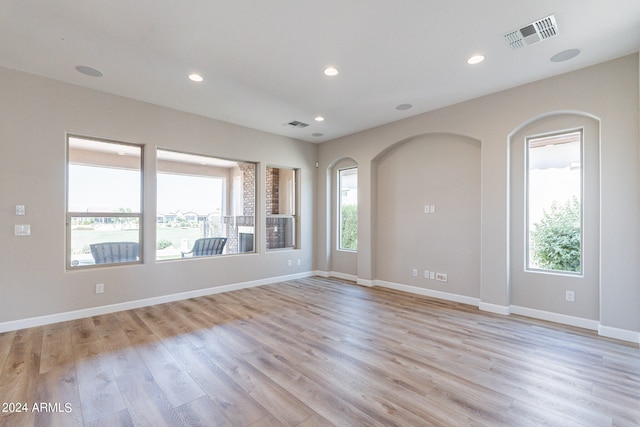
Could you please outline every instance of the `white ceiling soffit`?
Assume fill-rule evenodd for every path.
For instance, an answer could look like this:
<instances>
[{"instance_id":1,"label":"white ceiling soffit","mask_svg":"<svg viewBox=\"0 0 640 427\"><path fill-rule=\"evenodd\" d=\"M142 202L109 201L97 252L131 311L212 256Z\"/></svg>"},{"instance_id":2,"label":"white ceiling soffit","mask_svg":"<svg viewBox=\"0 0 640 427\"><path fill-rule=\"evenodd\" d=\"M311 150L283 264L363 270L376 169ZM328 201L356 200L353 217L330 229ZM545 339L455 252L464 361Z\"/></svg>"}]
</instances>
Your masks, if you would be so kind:
<instances>
[{"instance_id":1,"label":"white ceiling soffit","mask_svg":"<svg viewBox=\"0 0 640 427\"><path fill-rule=\"evenodd\" d=\"M513 49L517 49L540 42L540 41L554 37L558 34L558 29L555 17L553 14L531 23L516 30L511 31L503 36L507 44Z\"/></svg>"},{"instance_id":2,"label":"white ceiling soffit","mask_svg":"<svg viewBox=\"0 0 640 427\"><path fill-rule=\"evenodd\" d=\"M451 0L443 1L407 0L324 0L320 1L266 0L48 0L44 1L2 0L0 8L0 66L76 85L317 144L464 101L635 53L640 50L640 0L539 0L522 2L510 0ZM553 14L558 27L528 29L526 24ZM504 35L515 31L526 47L514 50L505 45ZM559 62L549 60L560 52L572 50L581 54ZM477 65L468 65L467 60L477 54L487 58ZM322 71L334 66L340 73L330 78ZM202 76L200 83L189 80L191 73ZM412 105L411 109L397 109L397 105Z\"/></svg>"}]
</instances>

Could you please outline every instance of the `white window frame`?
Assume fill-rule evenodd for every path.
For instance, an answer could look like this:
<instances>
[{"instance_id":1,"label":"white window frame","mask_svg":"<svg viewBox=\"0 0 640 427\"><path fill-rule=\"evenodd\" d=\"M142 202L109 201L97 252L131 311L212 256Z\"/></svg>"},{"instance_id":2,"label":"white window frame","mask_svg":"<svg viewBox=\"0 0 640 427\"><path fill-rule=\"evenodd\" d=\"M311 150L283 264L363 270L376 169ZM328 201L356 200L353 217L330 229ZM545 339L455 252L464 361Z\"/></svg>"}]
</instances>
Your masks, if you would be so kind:
<instances>
[{"instance_id":1,"label":"white window frame","mask_svg":"<svg viewBox=\"0 0 640 427\"><path fill-rule=\"evenodd\" d=\"M525 271L560 275L579 276L583 276L584 272L584 180L584 128L575 128L566 130L558 131L530 136L525 138L525 213L524 217L525 223L524 232L525 230L524 242L525 246L524 255L525 255L524 264ZM537 140L565 135L573 134L578 132L580 135L580 219L580 267L579 271L556 270L543 268L539 268L530 265L531 254L530 253L530 237L531 233L530 226L530 154L531 142Z\"/></svg>"},{"instance_id":2,"label":"white window frame","mask_svg":"<svg viewBox=\"0 0 640 427\"><path fill-rule=\"evenodd\" d=\"M257 184L258 163L245 160L228 159L211 155L191 153L168 148L157 147L157 152L158 163L161 157L158 153L162 152L172 157L171 161L185 165L186 169L179 173L163 171L159 166L156 171L156 175L163 174L190 175L196 177L215 178L223 180L221 208L221 215L222 227L228 226L234 228L238 234L237 239L237 248L232 252L227 252L232 244L232 236L226 234L222 236L205 236L209 237L226 237L227 241L222 254L210 255L205 256L239 255L256 253L257 226L256 221ZM207 167L232 168L234 163L238 168L240 164L253 165L254 170L253 187L253 215L244 215L244 212L237 212L241 207L242 200L234 197L233 188L236 183L241 181L238 176L218 175L203 173L197 169ZM240 251L241 247L240 236L244 231L253 233L253 241L250 250ZM185 259L192 259L192 257L184 256L180 258L156 259L157 262L174 261ZM190 242L190 248L183 248L185 252L191 249L194 242ZM156 232L156 246L158 241L158 232ZM189 167L193 167L193 171L187 170ZM242 188L237 191L242 192Z\"/></svg>"},{"instance_id":3,"label":"white window frame","mask_svg":"<svg viewBox=\"0 0 640 427\"><path fill-rule=\"evenodd\" d=\"M356 175L358 172L358 166L351 166L338 169L337 174L337 190L336 188L337 196L337 214L337 227L336 250L340 251L349 252L358 252L356 241L356 249L346 248L342 247L342 203L343 196L342 195L342 176L343 172L347 171L356 170Z\"/></svg>"},{"instance_id":4,"label":"white window frame","mask_svg":"<svg viewBox=\"0 0 640 427\"><path fill-rule=\"evenodd\" d=\"M143 145L99 138L89 137L73 134L67 134L66 139L66 147L67 151L66 162L66 261L66 268L70 270L128 265L131 264L141 264L143 261L143 233L144 185L144 147ZM69 210L69 166L71 165L69 152L71 139L78 139L97 142L116 146L131 147L139 149L139 155L140 163L139 167L140 181L139 212L124 213L120 212L75 212ZM72 225L74 218L130 218L137 219L138 225L138 260L134 261L113 263L81 265L76 261L72 259L72 247L71 243L72 235Z\"/></svg>"},{"instance_id":5,"label":"white window frame","mask_svg":"<svg viewBox=\"0 0 640 427\"><path fill-rule=\"evenodd\" d=\"M279 208L277 213L267 210L265 217L265 228L267 235L265 244L267 251L271 251L300 249L300 187L301 171L297 168L281 166L267 165L266 169L267 173L271 169L283 170L292 172L294 181L292 188L287 188L287 192L290 197L286 200L287 204L285 213L281 213ZM271 247L269 233L276 227L289 221L292 223L287 225L289 232L294 236L284 236L285 246L279 246ZM269 190L267 187L269 180L265 179L264 190L265 188L265 194L269 194ZM279 206L282 202L280 192L279 191L278 202ZM267 201L267 207L274 201ZM286 244L290 240L292 244Z\"/></svg>"}]
</instances>

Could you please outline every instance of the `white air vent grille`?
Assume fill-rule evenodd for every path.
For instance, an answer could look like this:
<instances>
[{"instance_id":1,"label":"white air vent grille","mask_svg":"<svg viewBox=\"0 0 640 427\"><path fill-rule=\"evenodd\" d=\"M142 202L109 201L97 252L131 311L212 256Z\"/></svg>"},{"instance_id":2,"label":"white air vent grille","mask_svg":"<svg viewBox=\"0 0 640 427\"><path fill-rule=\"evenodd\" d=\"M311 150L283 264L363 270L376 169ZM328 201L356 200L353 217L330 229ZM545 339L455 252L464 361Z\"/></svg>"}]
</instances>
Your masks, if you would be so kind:
<instances>
[{"instance_id":1,"label":"white air vent grille","mask_svg":"<svg viewBox=\"0 0 640 427\"><path fill-rule=\"evenodd\" d=\"M546 17L525 26L519 29L514 30L504 35L505 42L513 49L518 49L529 45L534 44L546 39L556 36L558 29L554 14Z\"/></svg>"},{"instance_id":2,"label":"white air vent grille","mask_svg":"<svg viewBox=\"0 0 640 427\"><path fill-rule=\"evenodd\" d=\"M309 126L309 124L295 120L288 122L287 125L298 128L305 128Z\"/></svg>"}]
</instances>

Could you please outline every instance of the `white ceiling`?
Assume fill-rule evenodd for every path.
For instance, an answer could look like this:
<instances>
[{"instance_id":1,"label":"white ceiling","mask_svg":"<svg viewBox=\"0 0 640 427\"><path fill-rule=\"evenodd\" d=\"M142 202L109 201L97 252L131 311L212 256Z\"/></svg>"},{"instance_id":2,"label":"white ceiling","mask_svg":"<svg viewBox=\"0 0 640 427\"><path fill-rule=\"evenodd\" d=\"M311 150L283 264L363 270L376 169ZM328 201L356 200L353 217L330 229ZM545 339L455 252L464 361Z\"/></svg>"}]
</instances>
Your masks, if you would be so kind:
<instances>
[{"instance_id":1,"label":"white ceiling","mask_svg":"<svg viewBox=\"0 0 640 427\"><path fill-rule=\"evenodd\" d=\"M548 0L526 1L502 0L211 0L1 0L0 5L0 66L22 71L303 140L321 142L470 99L633 53L640 49L640 0ZM507 46L502 35L551 14L556 16L559 34L555 37L515 51ZM573 47L581 50L581 55L559 64L549 61L554 54ZM104 72L104 77L90 77L75 71L78 64L94 67ZM487 57L483 63L473 66L466 64L468 57L479 52ZM338 68L341 74L329 79L322 72L329 64ZM192 83L186 76L196 71L205 77L202 83ZM291 119L311 124L303 129L285 126ZM396 105L413 104L410 110L398 111ZM318 114L327 118L320 124L313 120Z\"/></svg>"}]
</instances>

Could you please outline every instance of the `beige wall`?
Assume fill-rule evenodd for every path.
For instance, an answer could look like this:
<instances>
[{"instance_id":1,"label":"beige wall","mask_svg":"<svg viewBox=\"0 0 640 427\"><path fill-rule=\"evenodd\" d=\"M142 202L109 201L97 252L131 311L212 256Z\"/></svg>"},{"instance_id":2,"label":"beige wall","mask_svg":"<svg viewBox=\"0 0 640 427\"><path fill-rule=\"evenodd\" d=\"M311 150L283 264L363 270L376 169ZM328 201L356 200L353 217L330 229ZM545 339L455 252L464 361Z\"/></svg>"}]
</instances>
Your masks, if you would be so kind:
<instances>
[{"instance_id":1,"label":"beige wall","mask_svg":"<svg viewBox=\"0 0 640 427\"><path fill-rule=\"evenodd\" d=\"M616 331L630 332L637 341L640 323L640 184L638 54L612 61L433 111L322 144L319 148L320 174L324 173L338 159L349 157L359 164L359 250L357 258L357 275L362 284L374 284L379 280L405 284L412 284L411 272L406 267L395 271L378 268L380 241L376 233L384 223L392 221L397 213L377 210L381 196L376 160L398 143L435 133L465 136L480 142L480 211L473 220L480 223L480 273L479 290L475 284L448 290L453 294L460 292L471 299L478 291L480 308L506 312L513 305L509 266L509 137L537 118L564 112L572 112L593 117L600 123L600 201L599 284L600 302L588 304L578 314L569 303L562 301L564 289L551 291L539 290L537 306L527 306L526 297L518 301L526 309L547 311L569 318L573 316L599 320L600 327L615 335ZM326 180L318 181L318 235L323 235L330 221L326 213ZM425 196L410 186L394 186L401 200L418 200ZM318 269L328 270L326 241L317 241ZM398 260L411 259L413 247L391 242ZM425 218L417 218L398 224L401 233L408 234ZM411 172L403 171L403 176L422 176L422 165L410 164ZM443 241L441 250L454 254L459 243ZM450 275L467 272L469 265L446 272ZM594 298L593 293L576 290L576 297ZM433 283L423 282L418 285L438 290ZM400 172L400 164L393 169Z\"/></svg>"},{"instance_id":2,"label":"beige wall","mask_svg":"<svg viewBox=\"0 0 640 427\"><path fill-rule=\"evenodd\" d=\"M375 237L373 241L376 248L374 268L376 279L388 282L397 282L419 287L474 297L480 297L480 141L458 135L442 134L430 134L417 137L399 144L382 154L376 161L376 174ZM447 274L447 283L424 277L424 270ZM435 213L425 213L425 205L435 207ZM417 278L413 276L414 268L418 270Z\"/></svg>"},{"instance_id":3,"label":"beige wall","mask_svg":"<svg viewBox=\"0 0 640 427\"><path fill-rule=\"evenodd\" d=\"M328 198L330 221L330 235L326 238L330 243L330 251L329 270L335 275L352 280L357 277L357 252L338 250L338 218L339 213L338 198L338 174L340 170L358 166L353 160L348 158L337 161L328 171L327 178L329 187L328 194Z\"/></svg>"},{"instance_id":4,"label":"beige wall","mask_svg":"<svg viewBox=\"0 0 640 427\"><path fill-rule=\"evenodd\" d=\"M305 273L314 270L315 166L317 151L316 145L258 131L17 72L0 68L0 223L0 323L133 301L221 286ZM257 236L257 254L224 256L201 259L155 262L155 150L158 146L163 148L224 158L258 162L258 206L264 206L264 178L266 163L301 169L301 249L269 252L264 251L264 226ZM81 271L65 271L65 137L68 133L145 145L144 261L142 265L99 268ZM14 224L30 224L32 236L28 237L13 237ZM22 217L14 215L17 204L26 205L27 216ZM96 283L105 283L105 294L95 295ZM289 259L293 260L291 268L286 265ZM257 221L265 221L262 212Z\"/></svg>"},{"instance_id":5,"label":"beige wall","mask_svg":"<svg viewBox=\"0 0 640 427\"><path fill-rule=\"evenodd\" d=\"M426 113L323 144L318 146L144 103L0 68L0 233L0 323L187 292L202 289L320 270L356 275L362 283L393 282L449 292L478 300L486 310L527 304L527 298L513 302L509 263L509 137L538 118L569 111L594 117L600 125L600 186L599 303L576 314L567 303L557 301L558 295L541 291L534 309L548 310L566 316L597 318L603 329L640 332L640 244L639 61L638 54ZM265 207L264 177L267 164L301 169L301 250L264 252L264 227L257 235L258 254L156 263L153 257L155 242L155 146L219 157L259 162L258 205ZM69 133L148 145L145 154L145 263L140 265L65 272L65 133ZM479 234L479 248L466 254L465 265L457 268L448 254L443 260L450 278L464 277L447 288L432 282L412 282L410 270L381 262L387 249L381 252L382 226L402 214L402 210L377 210L385 189L379 187L379 174L390 178L398 171L406 179L430 177L420 163L402 169L403 160L417 153L442 159L448 150L432 153L429 138L438 133L474 142L480 153L466 163L476 171L464 178L465 190L479 198L468 214L445 225L441 248L443 253L454 254L459 248L459 237L447 242L446 229L462 223L475 240ZM359 250L355 257L332 263L332 236L330 171L341 159L351 158L359 167ZM430 256L424 247L393 241L394 257L419 261ZM432 232L420 224L426 218L421 215L400 224L399 232L407 235L416 228L426 235ZM421 200L410 187L394 186L399 198L425 205L431 200ZM32 237L13 237L13 225L31 223ZM14 216L17 203L27 206L26 217ZM105 283L106 294L95 295L95 283ZM431 268L427 261L416 268ZM435 183L446 174L431 177ZM292 267L287 267L288 258L294 260ZM423 251L416 257L410 250Z\"/></svg>"},{"instance_id":6,"label":"beige wall","mask_svg":"<svg viewBox=\"0 0 640 427\"><path fill-rule=\"evenodd\" d=\"M567 314L576 317L595 320L599 320L600 256L600 188L599 154L601 147L599 141L600 129L598 120L581 114L565 113L541 118L529 124L511 136L509 143L510 153L510 227L509 231L510 243L510 276L511 304L542 310ZM528 271L524 268L525 252L525 185L525 140L528 136L569 129L582 129L583 135L581 172L583 189L582 206L583 214L581 275L564 274L549 274L545 272ZM578 297L572 304L565 301L566 290L574 291Z\"/></svg>"}]
</instances>

